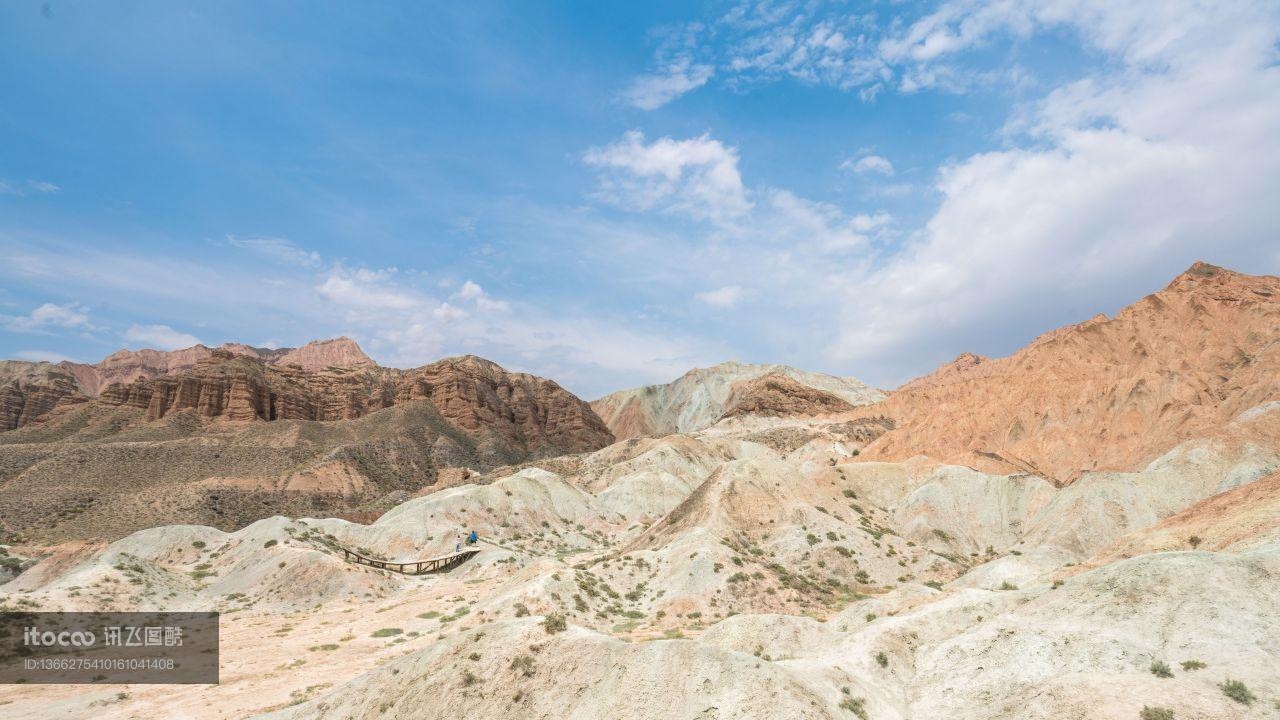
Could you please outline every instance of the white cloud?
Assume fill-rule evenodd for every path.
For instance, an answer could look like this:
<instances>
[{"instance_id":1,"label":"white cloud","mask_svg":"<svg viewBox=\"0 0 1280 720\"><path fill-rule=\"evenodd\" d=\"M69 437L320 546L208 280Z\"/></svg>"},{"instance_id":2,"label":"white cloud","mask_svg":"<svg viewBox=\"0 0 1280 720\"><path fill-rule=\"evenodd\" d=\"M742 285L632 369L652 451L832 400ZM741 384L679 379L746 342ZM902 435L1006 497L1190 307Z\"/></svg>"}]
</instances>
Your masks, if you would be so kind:
<instances>
[{"instance_id":1,"label":"white cloud","mask_svg":"<svg viewBox=\"0 0 1280 720\"><path fill-rule=\"evenodd\" d=\"M867 155L856 160L850 159L840 164L841 169L860 174L875 173L886 175L891 175L895 172L892 163L884 157L876 155Z\"/></svg>"},{"instance_id":2,"label":"white cloud","mask_svg":"<svg viewBox=\"0 0 1280 720\"><path fill-rule=\"evenodd\" d=\"M423 305L422 299L397 287L392 277L395 271L391 269L378 270L360 269L353 270L337 267L331 271L324 281L315 288L320 296L344 309L381 311L414 309Z\"/></svg>"},{"instance_id":3,"label":"white cloud","mask_svg":"<svg viewBox=\"0 0 1280 720\"><path fill-rule=\"evenodd\" d=\"M699 219L725 222L743 215L752 209L738 169L737 151L705 135L681 141L666 136L648 144L640 131L630 131L614 144L589 150L583 158L587 164L601 169L601 197L622 206L641 211L658 209Z\"/></svg>"},{"instance_id":4,"label":"white cloud","mask_svg":"<svg viewBox=\"0 0 1280 720\"><path fill-rule=\"evenodd\" d=\"M133 325L124 332L123 337L130 346L152 348L163 350L172 350L183 349L200 344L200 340L192 335L175 330L167 325L159 324L155 325Z\"/></svg>"},{"instance_id":5,"label":"white cloud","mask_svg":"<svg viewBox=\"0 0 1280 720\"><path fill-rule=\"evenodd\" d=\"M734 285L729 285L714 290L696 293L695 298L701 302L716 308L733 308L745 294L742 287Z\"/></svg>"},{"instance_id":6,"label":"white cloud","mask_svg":"<svg viewBox=\"0 0 1280 720\"><path fill-rule=\"evenodd\" d=\"M284 263L307 267L318 267L321 263L320 254L310 251L305 251L286 238L268 237L239 237L232 235L227 235L227 242L236 247L249 250Z\"/></svg>"},{"instance_id":7,"label":"white cloud","mask_svg":"<svg viewBox=\"0 0 1280 720\"><path fill-rule=\"evenodd\" d=\"M77 303L61 304L45 303L34 309L26 316L0 316L0 325L8 330L22 332L45 332L52 328L78 328L87 329L89 325L88 310Z\"/></svg>"},{"instance_id":8,"label":"white cloud","mask_svg":"<svg viewBox=\"0 0 1280 720\"><path fill-rule=\"evenodd\" d=\"M506 301L496 300L486 293L481 286L470 280L466 280L459 291L454 294L454 298L474 303L479 310L500 312L508 310L510 306Z\"/></svg>"},{"instance_id":9,"label":"white cloud","mask_svg":"<svg viewBox=\"0 0 1280 720\"><path fill-rule=\"evenodd\" d=\"M659 68L654 73L637 77L623 94L625 101L641 110L653 110L663 106L681 96L706 84L715 71L711 65L693 63L690 58L685 57Z\"/></svg>"},{"instance_id":10,"label":"white cloud","mask_svg":"<svg viewBox=\"0 0 1280 720\"><path fill-rule=\"evenodd\" d=\"M34 191L43 194L55 194L60 193L62 188L54 183L38 180L27 180L28 187Z\"/></svg>"},{"instance_id":11,"label":"white cloud","mask_svg":"<svg viewBox=\"0 0 1280 720\"><path fill-rule=\"evenodd\" d=\"M22 350L14 353L14 357L23 360L34 362L41 362L58 363L72 360L68 357L59 353L49 351L35 350Z\"/></svg>"},{"instance_id":12,"label":"white cloud","mask_svg":"<svg viewBox=\"0 0 1280 720\"><path fill-rule=\"evenodd\" d=\"M908 248L849 285L840 337L831 350L836 359L888 371L895 358L918 357L930 366L965 343L1010 343L1010 333L1020 333L1019 344L1042 330L1124 304L1157 287L1198 258L1230 264L1250 273L1275 269L1275 254L1265 249L1280 219L1280 152L1280 67L1274 63L1274 44L1280 37L1280 18L1275 6L1223 2L1212 13L1176 3L1080 3L995 6L969 15L948 4L924 27L911 30L898 52L917 59L935 59L977 45L998 26L1029 33L1028 23L1038 27L1066 25L1127 64L1122 72L1095 76L1063 86L1011 122L1006 134L1016 146L959 160L941 172L935 185L943 198L938 210Z\"/></svg>"}]
</instances>

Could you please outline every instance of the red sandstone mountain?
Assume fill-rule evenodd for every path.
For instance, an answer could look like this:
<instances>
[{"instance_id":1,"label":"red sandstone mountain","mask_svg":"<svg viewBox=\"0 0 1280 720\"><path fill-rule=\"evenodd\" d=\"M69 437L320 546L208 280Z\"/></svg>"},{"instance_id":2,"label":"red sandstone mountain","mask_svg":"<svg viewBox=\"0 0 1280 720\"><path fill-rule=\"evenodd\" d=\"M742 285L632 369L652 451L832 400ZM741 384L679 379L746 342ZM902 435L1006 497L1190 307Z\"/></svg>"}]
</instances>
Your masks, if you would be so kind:
<instances>
[{"instance_id":1,"label":"red sandstone mountain","mask_svg":"<svg viewBox=\"0 0 1280 720\"><path fill-rule=\"evenodd\" d=\"M189 348L171 351L148 349L135 350L121 349L96 364L62 362L58 366L74 376L85 394L95 396L114 383L129 383L138 378L152 378L193 368L201 361L210 358L216 350L258 359L269 365L278 366L297 365L308 371L318 371L328 367L354 367L371 366L375 364L352 339L344 337L310 342L299 348L266 349L235 343L227 343L215 349L199 344Z\"/></svg>"},{"instance_id":2,"label":"red sandstone mountain","mask_svg":"<svg viewBox=\"0 0 1280 720\"><path fill-rule=\"evenodd\" d=\"M885 401L858 411L889 417L897 427L863 450L862 459L899 459L921 454L995 471L1025 470L1067 484L1087 470L1128 470L1140 468L1184 439L1207 433L1254 406L1280 399L1280 348L1275 341L1280 322L1280 277L1241 274L1198 262L1161 291L1148 296L1109 319L1103 315L1044 334L1009 358L986 359L967 353L929 375L905 384Z\"/></svg>"}]
</instances>

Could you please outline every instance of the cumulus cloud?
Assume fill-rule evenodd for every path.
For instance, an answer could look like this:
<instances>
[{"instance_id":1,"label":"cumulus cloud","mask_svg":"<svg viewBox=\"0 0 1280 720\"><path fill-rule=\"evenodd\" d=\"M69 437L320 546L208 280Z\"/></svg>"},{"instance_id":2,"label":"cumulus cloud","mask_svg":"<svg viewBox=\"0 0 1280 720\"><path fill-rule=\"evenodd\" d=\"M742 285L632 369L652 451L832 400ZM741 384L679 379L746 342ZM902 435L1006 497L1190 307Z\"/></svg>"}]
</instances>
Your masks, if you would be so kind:
<instances>
[{"instance_id":1,"label":"cumulus cloud","mask_svg":"<svg viewBox=\"0 0 1280 720\"><path fill-rule=\"evenodd\" d=\"M158 324L154 325L133 325L126 330L123 335L125 340L131 347L140 348L151 348L163 350L172 350L183 349L200 344L200 340L192 335L178 331L167 325Z\"/></svg>"},{"instance_id":2,"label":"cumulus cloud","mask_svg":"<svg viewBox=\"0 0 1280 720\"><path fill-rule=\"evenodd\" d=\"M54 328L69 329L80 328L86 330L89 326L88 309L77 303L70 303L62 305L51 303L45 303L32 310L29 314L21 316L0 316L0 325L9 331L26 332L47 332Z\"/></svg>"},{"instance_id":3,"label":"cumulus cloud","mask_svg":"<svg viewBox=\"0 0 1280 720\"><path fill-rule=\"evenodd\" d=\"M585 163L602 171L600 197L616 204L640 211L656 209L700 219L723 222L742 216L752 208L738 168L738 152L705 134L695 138L678 141L667 136L647 143L641 131L630 131L615 143L589 150L584 157Z\"/></svg>"},{"instance_id":4,"label":"cumulus cloud","mask_svg":"<svg viewBox=\"0 0 1280 720\"><path fill-rule=\"evenodd\" d=\"M968 5L950 4L908 31L893 54L925 61L964 51L1003 28L1019 34L1064 24L1126 64L1125 72L1087 77L1059 88L1009 123L1008 133L1015 146L969 157L944 168L935 183L943 202L912 244L850 287L842 329L831 355L845 362L890 365L889 358L916 356L936 362L962 338L992 345L1013 329L1023 337L1102 308L1113 308L1159 286L1197 257L1231 264L1253 273L1276 267L1275 253L1265 250L1280 216L1280 156L1273 151L1280 134L1280 69L1274 62L1280 22L1275 6L1225 2L1211 13L1191 3L997 3L967 14Z\"/></svg>"},{"instance_id":5,"label":"cumulus cloud","mask_svg":"<svg viewBox=\"0 0 1280 720\"><path fill-rule=\"evenodd\" d=\"M744 294L743 288L735 285L729 285L713 290L696 293L695 298L699 301L710 306L718 308L732 308L737 304Z\"/></svg>"},{"instance_id":6,"label":"cumulus cloud","mask_svg":"<svg viewBox=\"0 0 1280 720\"><path fill-rule=\"evenodd\" d=\"M848 171L859 174L876 173L886 175L894 175L894 167L888 159L877 155L867 155L856 160L850 159L843 162L840 167Z\"/></svg>"},{"instance_id":7,"label":"cumulus cloud","mask_svg":"<svg viewBox=\"0 0 1280 720\"><path fill-rule=\"evenodd\" d=\"M342 308L350 310L407 310L420 307L423 303L422 299L398 287L393 280L394 270L348 269L336 266L315 289L320 296Z\"/></svg>"}]
</instances>

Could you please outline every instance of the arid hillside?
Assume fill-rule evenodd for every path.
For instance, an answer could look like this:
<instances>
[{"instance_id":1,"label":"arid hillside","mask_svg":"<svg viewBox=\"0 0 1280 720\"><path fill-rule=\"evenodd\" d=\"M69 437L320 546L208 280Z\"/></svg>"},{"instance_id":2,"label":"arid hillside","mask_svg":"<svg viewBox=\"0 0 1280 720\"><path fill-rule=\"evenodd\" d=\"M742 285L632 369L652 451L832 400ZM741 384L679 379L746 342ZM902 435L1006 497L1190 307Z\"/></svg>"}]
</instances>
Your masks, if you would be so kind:
<instances>
[{"instance_id":1,"label":"arid hillside","mask_svg":"<svg viewBox=\"0 0 1280 720\"><path fill-rule=\"evenodd\" d=\"M724 417L739 414L761 414L811 416L846 410L883 399L884 394L852 377L838 377L777 365L755 365L727 362L710 367L692 370L671 383L618 391L592 402L591 406L619 439L643 436L660 436L678 432L691 432L709 427Z\"/></svg>"},{"instance_id":2,"label":"arid hillside","mask_svg":"<svg viewBox=\"0 0 1280 720\"><path fill-rule=\"evenodd\" d=\"M1209 432L1249 408L1280 398L1280 277L1245 275L1199 262L1158 292L1142 299L1110 318L1101 316L1044 334L1010 357L992 359L966 354L933 373L904 385L883 402L859 410L888 417L896 427L866 448L865 459L904 460L917 454L997 472L1022 471L1040 475L1060 485L1072 482L1088 471L1139 469L1183 440Z\"/></svg>"},{"instance_id":3,"label":"arid hillside","mask_svg":"<svg viewBox=\"0 0 1280 720\"><path fill-rule=\"evenodd\" d=\"M384 508L440 481L442 470L457 469L450 477L533 459L596 449L612 442L612 435L586 404L551 381L508 371L475 356L452 358L411 370L395 370L365 363L314 369L218 348L188 367L105 387L97 399L86 398L63 369L43 363L10 371L11 411L23 427L0 434L0 522L7 534L44 538L112 538L141 528L178 521L204 523L230 529L275 513L335 513L358 508Z\"/></svg>"}]
</instances>

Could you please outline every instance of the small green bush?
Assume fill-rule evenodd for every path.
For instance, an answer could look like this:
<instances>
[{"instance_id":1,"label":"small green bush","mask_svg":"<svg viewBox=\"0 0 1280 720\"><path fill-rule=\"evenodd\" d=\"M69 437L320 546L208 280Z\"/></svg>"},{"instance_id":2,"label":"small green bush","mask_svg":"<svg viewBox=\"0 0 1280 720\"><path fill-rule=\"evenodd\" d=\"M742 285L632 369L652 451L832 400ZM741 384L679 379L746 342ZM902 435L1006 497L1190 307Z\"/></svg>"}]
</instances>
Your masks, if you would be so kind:
<instances>
[{"instance_id":1,"label":"small green bush","mask_svg":"<svg viewBox=\"0 0 1280 720\"><path fill-rule=\"evenodd\" d=\"M379 638L400 635L403 631L399 628L382 628L375 631L371 634L371 637Z\"/></svg>"},{"instance_id":2,"label":"small green bush","mask_svg":"<svg viewBox=\"0 0 1280 720\"><path fill-rule=\"evenodd\" d=\"M1228 679L1219 685L1224 695L1237 702L1246 705L1250 705L1256 698L1242 682L1235 680Z\"/></svg>"},{"instance_id":3,"label":"small green bush","mask_svg":"<svg viewBox=\"0 0 1280 720\"><path fill-rule=\"evenodd\" d=\"M1184 671L1192 671L1202 669L1208 666L1204 662L1197 660L1186 660L1181 663L1181 666Z\"/></svg>"},{"instance_id":4,"label":"small green bush","mask_svg":"<svg viewBox=\"0 0 1280 720\"><path fill-rule=\"evenodd\" d=\"M278 541L275 539L270 539L265 541L263 547L265 549L273 547L277 545Z\"/></svg>"},{"instance_id":5,"label":"small green bush","mask_svg":"<svg viewBox=\"0 0 1280 720\"><path fill-rule=\"evenodd\" d=\"M533 657L529 655L520 655L512 660L510 668L517 671L525 677L532 677L535 673L535 661Z\"/></svg>"},{"instance_id":6,"label":"small green bush","mask_svg":"<svg viewBox=\"0 0 1280 720\"><path fill-rule=\"evenodd\" d=\"M198 549L202 549L206 547L206 543L200 540L196 540L191 543L192 547Z\"/></svg>"},{"instance_id":7,"label":"small green bush","mask_svg":"<svg viewBox=\"0 0 1280 720\"><path fill-rule=\"evenodd\" d=\"M1174 676L1169 666L1163 661L1154 661L1150 666L1150 672L1154 675L1161 678L1170 678Z\"/></svg>"},{"instance_id":8,"label":"small green bush","mask_svg":"<svg viewBox=\"0 0 1280 720\"><path fill-rule=\"evenodd\" d=\"M1144 706L1140 713L1140 720L1174 720L1175 716L1172 710L1160 707Z\"/></svg>"},{"instance_id":9,"label":"small green bush","mask_svg":"<svg viewBox=\"0 0 1280 720\"><path fill-rule=\"evenodd\" d=\"M862 720L867 720L868 716L864 706L866 699L862 698L844 697L839 706L841 709L849 711Z\"/></svg>"},{"instance_id":10,"label":"small green bush","mask_svg":"<svg viewBox=\"0 0 1280 720\"><path fill-rule=\"evenodd\" d=\"M542 625L545 631L549 634L554 634L565 631L567 627L566 617L562 614L550 614L545 617Z\"/></svg>"},{"instance_id":11,"label":"small green bush","mask_svg":"<svg viewBox=\"0 0 1280 720\"><path fill-rule=\"evenodd\" d=\"M886 668L888 664L888 657L882 650L875 655L875 659L878 665L883 668Z\"/></svg>"},{"instance_id":12,"label":"small green bush","mask_svg":"<svg viewBox=\"0 0 1280 720\"><path fill-rule=\"evenodd\" d=\"M515 613L515 617L524 617L529 616L530 612L528 608L525 604L517 602L513 606Z\"/></svg>"},{"instance_id":13,"label":"small green bush","mask_svg":"<svg viewBox=\"0 0 1280 720\"><path fill-rule=\"evenodd\" d=\"M1007 591L1012 590L1017 590L1019 586L1013 584L1006 580L1007 581L1003 581L999 588L1001 590Z\"/></svg>"}]
</instances>

